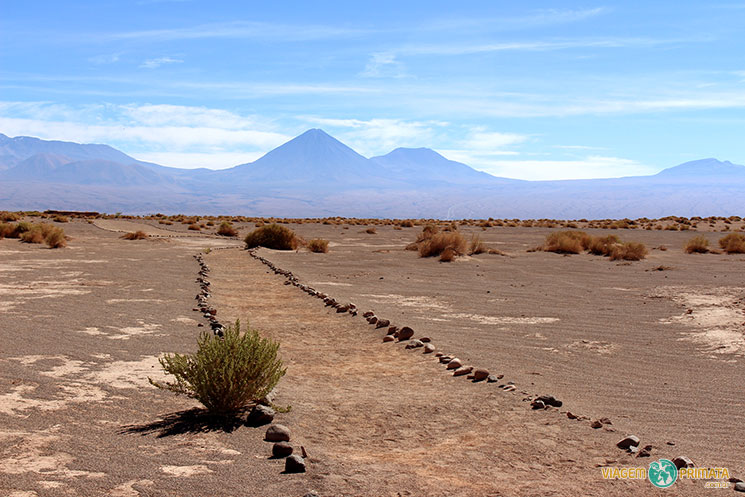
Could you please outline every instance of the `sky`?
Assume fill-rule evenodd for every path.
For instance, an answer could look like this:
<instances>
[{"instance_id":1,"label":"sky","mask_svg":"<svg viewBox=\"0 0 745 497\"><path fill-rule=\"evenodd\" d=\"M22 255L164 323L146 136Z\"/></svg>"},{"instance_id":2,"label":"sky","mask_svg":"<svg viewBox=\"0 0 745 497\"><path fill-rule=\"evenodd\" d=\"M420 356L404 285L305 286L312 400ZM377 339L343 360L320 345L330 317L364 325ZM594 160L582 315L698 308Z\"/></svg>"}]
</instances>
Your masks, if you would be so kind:
<instances>
[{"instance_id":1,"label":"sky","mask_svg":"<svg viewBox=\"0 0 745 497\"><path fill-rule=\"evenodd\" d=\"M493 175L535 180L612 177L651 174L686 161L712 157L745 165L745 2L646 1L642 2L388 1L241 2L188 0L0 1L0 133L90 143L106 143L139 159L175 167L223 168L249 162L309 128L321 128L367 157L385 154L398 147L427 147Z\"/></svg>"}]
</instances>

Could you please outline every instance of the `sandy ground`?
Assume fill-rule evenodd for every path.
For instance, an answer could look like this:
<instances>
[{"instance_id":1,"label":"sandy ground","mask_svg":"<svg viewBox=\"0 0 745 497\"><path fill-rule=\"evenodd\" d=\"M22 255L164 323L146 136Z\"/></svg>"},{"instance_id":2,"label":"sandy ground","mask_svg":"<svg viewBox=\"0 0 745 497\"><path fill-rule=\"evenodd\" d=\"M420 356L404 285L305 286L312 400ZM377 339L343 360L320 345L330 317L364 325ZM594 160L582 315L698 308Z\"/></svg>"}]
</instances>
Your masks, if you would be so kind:
<instances>
[{"instance_id":1,"label":"sandy ground","mask_svg":"<svg viewBox=\"0 0 745 497\"><path fill-rule=\"evenodd\" d=\"M622 237L670 247L643 262L620 266L601 258L524 252L542 240L545 229L492 229L482 233L483 239L513 256L480 256L444 265L400 249L415 236L415 229L378 228L378 235L363 234L360 227L295 226L305 237L322 236L333 241L330 254L261 252L311 285L432 337L437 347L517 383L515 393L453 377L432 358L380 340L382 335L359 317L338 314L285 282L241 249L213 250L204 258L210 266L214 305L225 322L238 317L281 341L288 372L278 388L277 403L293 409L277 418L293 430L293 443L309 450L309 473L282 476L282 461L272 460L261 428L216 426L190 414L196 403L150 387L147 376L158 376L157 356L165 351L192 351L202 318L191 310L197 290L195 253L209 247L240 247L239 243L202 234L182 234L138 221L111 220L93 226L78 221L64 226L72 237L68 249L52 250L11 240L0 240L0 448L0 495L182 496L219 495L300 496L313 489L321 495L397 496L596 495L660 495L648 482L603 481L600 467L647 466L650 460L684 454L702 465L727 465L734 474L743 477L742 358L743 260L737 256L686 256L678 249L691 233L620 231ZM628 432L655 446L649 459L637 459L613 447ZM530 411L527 396L550 393L566 402L561 411ZM597 431L562 414L567 409L586 416L612 418L612 426ZM140 225L165 239L127 242L117 236ZM703 482L677 482L673 495L704 495ZM672 270L647 271L662 264Z\"/></svg>"}]
</instances>

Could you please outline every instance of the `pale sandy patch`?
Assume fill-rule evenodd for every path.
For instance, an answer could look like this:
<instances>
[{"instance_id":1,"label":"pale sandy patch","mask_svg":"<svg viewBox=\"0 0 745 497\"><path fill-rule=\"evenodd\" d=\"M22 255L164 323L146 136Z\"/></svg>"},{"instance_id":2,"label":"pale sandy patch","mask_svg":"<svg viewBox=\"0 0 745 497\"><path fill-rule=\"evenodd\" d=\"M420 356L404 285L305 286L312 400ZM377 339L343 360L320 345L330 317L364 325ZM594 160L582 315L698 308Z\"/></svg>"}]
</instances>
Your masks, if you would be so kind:
<instances>
[{"instance_id":1,"label":"pale sandy patch","mask_svg":"<svg viewBox=\"0 0 745 497\"><path fill-rule=\"evenodd\" d=\"M694 330L686 334L680 339L693 342L701 346L704 351L716 354L735 354L740 356L745 355L745 316L742 301L745 296L745 288L739 287L702 288L692 287L660 287L654 292L653 296L669 298L687 308L681 315L660 319L660 322L667 324L679 324Z\"/></svg>"},{"instance_id":2,"label":"pale sandy patch","mask_svg":"<svg viewBox=\"0 0 745 497\"><path fill-rule=\"evenodd\" d=\"M146 323L139 321L140 326L120 327L108 326L106 327L115 330L118 334L111 334L107 333L107 337L111 339L123 340L127 340L135 336L139 336L153 334L160 330L161 326L160 324L150 323Z\"/></svg>"},{"instance_id":3,"label":"pale sandy patch","mask_svg":"<svg viewBox=\"0 0 745 497\"><path fill-rule=\"evenodd\" d=\"M198 322L192 318L181 316L169 320L172 322L176 322L184 324L195 324Z\"/></svg>"},{"instance_id":4,"label":"pale sandy patch","mask_svg":"<svg viewBox=\"0 0 745 497\"><path fill-rule=\"evenodd\" d=\"M182 466L173 466L167 465L165 466L161 466L161 470L165 473L172 476L179 477L189 477L197 475L204 474L212 473L213 471L204 465Z\"/></svg>"},{"instance_id":5,"label":"pale sandy patch","mask_svg":"<svg viewBox=\"0 0 745 497\"><path fill-rule=\"evenodd\" d=\"M490 324L494 325L503 324L545 324L558 322L560 318L550 317L518 317L496 316L489 316L478 314L456 313L454 314L447 314L444 316L454 319L468 319L483 324Z\"/></svg>"},{"instance_id":6,"label":"pale sandy patch","mask_svg":"<svg viewBox=\"0 0 745 497\"><path fill-rule=\"evenodd\" d=\"M47 447L50 443L60 440L61 436L54 433L59 432L59 424L51 428L43 431L33 433L29 432L0 432L0 438L4 443L4 456L0 463L0 473L15 475L27 473L42 473L47 476L51 476L67 478L104 478L105 473L71 470L67 466L75 461L71 454L55 451Z\"/></svg>"},{"instance_id":7,"label":"pale sandy patch","mask_svg":"<svg viewBox=\"0 0 745 497\"><path fill-rule=\"evenodd\" d=\"M142 302L161 303L168 302L168 301L160 299L135 298L131 299L125 299L119 298L117 299L107 299L106 302L107 304L130 303Z\"/></svg>"},{"instance_id":8,"label":"pale sandy patch","mask_svg":"<svg viewBox=\"0 0 745 497\"><path fill-rule=\"evenodd\" d=\"M445 310L450 308L447 304L431 297L423 296L406 296L395 294L365 294L362 296L371 298L375 302L389 304L396 304L405 307L413 307L431 309Z\"/></svg>"},{"instance_id":9,"label":"pale sandy patch","mask_svg":"<svg viewBox=\"0 0 745 497\"><path fill-rule=\"evenodd\" d=\"M315 283L317 285L338 286L343 286L348 287L353 285L348 283L334 282L324 281L320 281Z\"/></svg>"},{"instance_id":10,"label":"pale sandy patch","mask_svg":"<svg viewBox=\"0 0 745 497\"><path fill-rule=\"evenodd\" d=\"M150 487L155 483L151 480L144 479L140 480L131 480L122 484L117 486L109 492L109 497L139 497L141 496L140 492L133 488L135 484L136 485L144 487Z\"/></svg>"},{"instance_id":11,"label":"pale sandy patch","mask_svg":"<svg viewBox=\"0 0 745 497\"><path fill-rule=\"evenodd\" d=\"M90 335L104 335L106 334L99 329L101 328L95 327L87 327L82 330L75 330L79 333L82 333Z\"/></svg>"},{"instance_id":12,"label":"pale sandy patch","mask_svg":"<svg viewBox=\"0 0 745 497\"><path fill-rule=\"evenodd\" d=\"M94 371L86 375L86 379L91 382L105 385L112 388L123 389L138 389L149 385L148 381L148 377L153 377L157 380L163 380L165 376L160 365L157 357L147 356L138 361L116 361L106 365L104 368L98 371Z\"/></svg>"},{"instance_id":13,"label":"pale sandy patch","mask_svg":"<svg viewBox=\"0 0 745 497\"><path fill-rule=\"evenodd\" d=\"M614 344L607 342L588 340L585 339L581 340L575 341L569 344L565 345L566 348L571 349L582 349L596 353L602 355L610 354L616 346Z\"/></svg>"}]
</instances>

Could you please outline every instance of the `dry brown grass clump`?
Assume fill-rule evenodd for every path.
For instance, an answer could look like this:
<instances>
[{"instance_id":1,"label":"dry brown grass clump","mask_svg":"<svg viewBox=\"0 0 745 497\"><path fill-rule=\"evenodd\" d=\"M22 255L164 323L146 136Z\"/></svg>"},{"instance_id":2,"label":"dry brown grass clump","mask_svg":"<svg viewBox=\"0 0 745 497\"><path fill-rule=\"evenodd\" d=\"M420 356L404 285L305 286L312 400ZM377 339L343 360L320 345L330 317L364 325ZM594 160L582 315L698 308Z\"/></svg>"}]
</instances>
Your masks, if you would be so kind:
<instances>
[{"instance_id":1,"label":"dry brown grass clump","mask_svg":"<svg viewBox=\"0 0 745 497\"><path fill-rule=\"evenodd\" d=\"M458 254L455 249L448 247L440 254L440 259L438 259L442 262L452 262Z\"/></svg>"},{"instance_id":2,"label":"dry brown grass clump","mask_svg":"<svg viewBox=\"0 0 745 497\"><path fill-rule=\"evenodd\" d=\"M149 235L143 231L139 231L134 232L130 232L125 234L121 236L122 239L129 240L141 240L149 238Z\"/></svg>"},{"instance_id":3,"label":"dry brown grass clump","mask_svg":"<svg viewBox=\"0 0 745 497\"><path fill-rule=\"evenodd\" d=\"M648 250L644 244L636 242L627 242L623 243L619 243L611 246L610 251L610 260L617 260L638 261L644 259L648 253Z\"/></svg>"},{"instance_id":4,"label":"dry brown grass clump","mask_svg":"<svg viewBox=\"0 0 745 497\"><path fill-rule=\"evenodd\" d=\"M365 233L370 234L376 234L377 232L376 228L374 227L370 227L365 230Z\"/></svg>"},{"instance_id":5,"label":"dry brown grass clump","mask_svg":"<svg viewBox=\"0 0 745 497\"><path fill-rule=\"evenodd\" d=\"M69 217L62 215L55 215L53 219L54 222L63 223L67 223L70 221Z\"/></svg>"},{"instance_id":6,"label":"dry brown grass clump","mask_svg":"<svg viewBox=\"0 0 745 497\"><path fill-rule=\"evenodd\" d=\"M233 227L231 223L227 221L223 221L220 225L217 230L217 235L233 237L238 235L238 231Z\"/></svg>"},{"instance_id":7,"label":"dry brown grass clump","mask_svg":"<svg viewBox=\"0 0 745 497\"><path fill-rule=\"evenodd\" d=\"M700 235L695 237L688 241L684 247L684 252L688 254L697 253L707 253L710 251L708 247L709 242L704 236Z\"/></svg>"},{"instance_id":8,"label":"dry brown grass clump","mask_svg":"<svg viewBox=\"0 0 745 497\"><path fill-rule=\"evenodd\" d=\"M732 233L725 236L719 240L719 246L728 254L740 254L745 253L745 235L740 234L736 233Z\"/></svg>"},{"instance_id":9,"label":"dry brown grass clump","mask_svg":"<svg viewBox=\"0 0 745 497\"><path fill-rule=\"evenodd\" d=\"M247 235L244 240L247 249L262 247L279 250L296 250L301 243L301 241L290 228L276 224L265 225L254 230Z\"/></svg>"},{"instance_id":10,"label":"dry brown grass clump","mask_svg":"<svg viewBox=\"0 0 745 497\"><path fill-rule=\"evenodd\" d=\"M468 246L466 239L459 232L439 232L434 234L431 238L425 240L419 244L418 250L420 257L430 257L442 255L445 251L449 252L445 256L446 259L466 254Z\"/></svg>"},{"instance_id":11,"label":"dry brown grass clump","mask_svg":"<svg viewBox=\"0 0 745 497\"><path fill-rule=\"evenodd\" d=\"M62 228L56 227L52 227L52 229L46 234L45 239L45 243L51 248L62 248L67 246L67 241L66 237Z\"/></svg>"},{"instance_id":12,"label":"dry brown grass clump","mask_svg":"<svg viewBox=\"0 0 745 497\"><path fill-rule=\"evenodd\" d=\"M479 235L473 235L470 242L468 251L469 255L473 255L477 254L488 253L489 249L480 239Z\"/></svg>"},{"instance_id":13,"label":"dry brown grass clump","mask_svg":"<svg viewBox=\"0 0 745 497\"><path fill-rule=\"evenodd\" d=\"M567 254L578 254L589 247L591 240L591 236L582 231L559 231L548 234L542 248L543 251Z\"/></svg>"},{"instance_id":14,"label":"dry brown grass clump","mask_svg":"<svg viewBox=\"0 0 745 497\"><path fill-rule=\"evenodd\" d=\"M193 223L188 226L188 230L196 231L200 231L201 229L201 228L198 224L194 223Z\"/></svg>"},{"instance_id":15,"label":"dry brown grass clump","mask_svg":"<svg viewBox=\"0 0 745 497\"><path fill-rule=\"evenodd\" d=\"M615 235L608 235L603 237L591 237L588 247L589 252L595 255L610 256L614 246L621 243L619 237Z\"/></svg>"},{"instance_id":16,"label":"dry brown grass clump","mask_svg":"<svg viewBox=\"0 0 745 497\"><path fill-rule=\"evenodd\" d=\"M0 222L6 223L9 222L15 222L20 220L22 216L19 213L6 211L0 211Z\"/></svg>"},{"instance_id":17,"label":"dry brown grass clump","mask_svg":"<svg viewBox=\"0 0 745 497\"><path fill-rule=\"evenodd\" d=\"M24 225L23 231L16 231L14 238L18 238L25 243L45 243L51 248L61 248L67 246L67 241L63 229L46 223L30 224L27 230Z\"/></svg>"},{"instance_id":18,"label":"dry brown grass clump","mask_svg":"<svg viewBox=\"0 0 745 497\"><path fill-rule=\"evenodd\" d=\"M42 229L38 227L40 225L35 225L32 229L21 234L20 238L21 242L28 243L43 243L45 238L44 233Z\"/></svg>"},{"instance_id":19,"label":"dry brown grass clump","mask_svg":"<svg viewBox=\"0 0 745 497\"><path fill-rule=\"evenodd\" d=\"M307 247L311 252L318 253L327 253L329 244L328 240L322 239L313 239L308 242Z\"/></svg>"}]
</instances>

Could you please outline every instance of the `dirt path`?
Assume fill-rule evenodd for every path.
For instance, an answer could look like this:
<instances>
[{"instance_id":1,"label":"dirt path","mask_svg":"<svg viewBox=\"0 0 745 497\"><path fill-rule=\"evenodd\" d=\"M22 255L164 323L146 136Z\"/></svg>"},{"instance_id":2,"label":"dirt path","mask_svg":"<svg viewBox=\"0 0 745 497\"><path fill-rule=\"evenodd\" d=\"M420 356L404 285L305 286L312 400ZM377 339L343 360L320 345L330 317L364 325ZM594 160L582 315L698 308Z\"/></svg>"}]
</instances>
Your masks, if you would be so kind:
<instances>
[{"instance_id":1,"label":"dirt path","mask_svg":"<svg viewBox=\"0 0 745 497\"><path fill-rule=\"evenodd\" d=\"M520 392L506 393L487 383L472 384L462 377L455 378L430 356L404 350L400 344L381 343L382 331L374 331L362 318L339 314L290 285L241 250L212 252L206 259L213 269L211 276L214 301L224 319L249 318L251 325L281 341L288 372L280 385L277 403L293 405L287 421L297 435L296 443L306 446L311 456L310 478L321 495L393 496L403 495L454 496L539 495L603 495L654 494L649 482L602 481L600 466L648 465L649 459L634 459L613 446L622 434L591 429L586 422L572 421L557 412L531 411ZM676 488L676 495L696 494L701 488L687 481Z\"/></svg>"}]
</instances>

